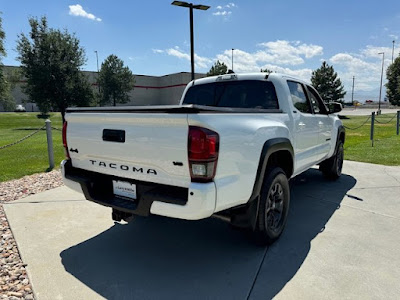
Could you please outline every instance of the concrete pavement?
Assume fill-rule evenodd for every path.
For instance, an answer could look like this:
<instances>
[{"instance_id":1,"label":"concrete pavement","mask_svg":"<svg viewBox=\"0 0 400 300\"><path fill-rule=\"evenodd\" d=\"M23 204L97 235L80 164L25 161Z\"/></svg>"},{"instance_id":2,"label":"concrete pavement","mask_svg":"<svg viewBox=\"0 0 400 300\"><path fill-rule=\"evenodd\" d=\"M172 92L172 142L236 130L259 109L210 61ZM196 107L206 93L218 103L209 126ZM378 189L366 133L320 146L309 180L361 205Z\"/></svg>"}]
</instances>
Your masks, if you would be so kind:
<instances>
[{"instance_id":1,"label":"concrete pavement","mask_svg":"<svg viewBox=\"0 0 400 300\"><path fill-rule=\"evenodd\" d=\"M363 108L345 107L339 114L339 115L348 116L356 116L371 115L372 112L377 112L378 108ZM400 108L382 108L381 111L382 114L396 114L397 111L400 110Z\"/></svg>"},{"instance_id":2,"label":"concrete pavement","mask_svg":"<svg viewBox=\"0 0 400 300\"><path fill-rule=\"evenodd\" d=\"M221 221L213 219L193 222L158 217L138 218L128 225L114 224L111 220L111 210L84 200L81 195L62 187L3 205L32 282L37 299L189 299L246 299L339 298L372 299L376 298L397 299L400 292L400 234L400 168L345 161L344 174L337 182L326 181L315 168L291 180L292 199L287 227L281 239L268 249L254 246L242 232L231 230Z\"/></svg>"}]
</instances>

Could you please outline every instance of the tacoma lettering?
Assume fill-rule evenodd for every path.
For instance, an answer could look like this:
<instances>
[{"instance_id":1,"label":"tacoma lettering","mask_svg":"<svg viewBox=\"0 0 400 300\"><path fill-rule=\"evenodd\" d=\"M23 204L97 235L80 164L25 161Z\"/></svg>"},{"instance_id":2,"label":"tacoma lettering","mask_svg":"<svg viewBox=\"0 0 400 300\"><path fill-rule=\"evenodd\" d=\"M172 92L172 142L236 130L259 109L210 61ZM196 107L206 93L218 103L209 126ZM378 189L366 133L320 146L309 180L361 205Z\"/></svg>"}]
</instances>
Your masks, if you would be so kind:
<instances>
[{"instance_id":1,"label":"tacoma lettering","mask_svg":"<svg viewBox=\"0 0 400 300\"><path fill-rule=\"evenodd\" d=\"M101 167L108 167L112 169L119 169L125 171L130 171L130 170L135 173L139 173L144 174L142 173L157 175L157 171L153 169L145 169L142 167L139 168L134 166L132 167L130 167L126 165L118 165L115 163L107 163L102 161L92 160L88 160L92 163L90 164Z\"/></svg>"}]
</instances>

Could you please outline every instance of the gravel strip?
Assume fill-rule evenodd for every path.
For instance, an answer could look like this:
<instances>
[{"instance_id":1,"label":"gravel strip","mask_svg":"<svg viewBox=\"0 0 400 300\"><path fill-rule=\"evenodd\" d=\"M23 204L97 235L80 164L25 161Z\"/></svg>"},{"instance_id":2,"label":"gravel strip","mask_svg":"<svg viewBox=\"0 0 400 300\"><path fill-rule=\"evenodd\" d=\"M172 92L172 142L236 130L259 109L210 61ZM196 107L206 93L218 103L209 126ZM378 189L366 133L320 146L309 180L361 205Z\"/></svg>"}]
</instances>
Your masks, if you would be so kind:
<instances>
[{"instance_id":1,"label":"gravel strip","mask_svg":"<svg viewBox=\"0 0 400 300\"><path fill-rule=\"evenodd\" d=\"M63 185L60 170L56 170L46 173L36 174L19 179L1 183L0 184L0 299L17 300L21 299L32 300L34 299L32 288L26 270L25 265L22 261L13 235L8 222L2 205L1 204L7 202L15 200Z\"/></svg>"},{"instance_id":2,"label":"gravel strip","mask_svg":"<svg viewBox=\"0 0 400 300\"><path fill-rule=\"evenodd\" d=\"M23 178L0 183L0 203L16 200L22 198L44 191L58 187L62 185L62 179L60 170L54 170L47 173L41 173L23 177Z\"/></svg>"}]
</instances>

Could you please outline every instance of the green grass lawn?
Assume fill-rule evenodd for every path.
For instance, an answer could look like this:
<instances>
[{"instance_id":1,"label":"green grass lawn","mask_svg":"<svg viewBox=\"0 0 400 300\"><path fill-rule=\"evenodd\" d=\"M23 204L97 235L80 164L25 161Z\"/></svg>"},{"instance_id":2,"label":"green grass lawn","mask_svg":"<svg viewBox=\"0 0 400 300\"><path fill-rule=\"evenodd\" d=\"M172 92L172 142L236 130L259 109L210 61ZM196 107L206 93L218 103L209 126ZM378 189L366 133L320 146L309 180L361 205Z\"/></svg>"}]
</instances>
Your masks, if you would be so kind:
<instances>
[{"instance_id":1,"label":"green grass lawn","mask_svg":"<svg viewBox=\"0 0 400 300\"><path fill-rule=\"evenodd\" d=\"M0 182L18 178L28 175L41 172L45 172L49 167L48 160L46 130L41 131L20 143L4 149L0 149ZM0 147L14 142L32 133L45 124L45 119L36 118L38 113L0 113ZM56 168L58 168L59 164L64 157L64 151L62 145L62 136L61 131L56 130L52 130L53 136L54 157ZM61 113L51 113L50 118L53 127L61 129L62 127Z\"/></svg>"},{"instance_id":2,"label":"green grass lawn","mask_svg":"<svg viewBox=\"0 0 400 300\"><path fill-rule=\"evenodd\" d=\"M400 136L396 135L396 116L389 124L380 124L375 121L374 147L371 146L370 134L371 122L370 120L360 128L355 130L346 129L346 139L344 147L345 151L345 159L350 160L364 162L387 165L400 165ZM367 118L369 116L347 116L347 119L342 120L343 124L348 127L353 128L360 126ZM388 122L395 114L386 114L384 115L376 116L376 119L381 122Z\"/></svg>"},{"instance_id":3,"label":"green grass lawn","mask_svg":"<svg viewBox=\"0 0 400 300\"><path fill-rule=\"evenodd\" d=\"M346 129L345 155L345 159L364 162L388 165L400 165L400 136L396 136L396 117L388 124L383 124L375 123L375 140L374 147L371 147L370 134L370 120L359 129L353 130ZM19 144L0 150L0 182L18 178L28 175L40 172L45 172L48 167L48 160L46 136L45 129L41 131ZM0 147L11 143L33 132L44 125L44 119L37 118L37 113L0 113ZM56 169L64 156L64 151L62 145L62 136L61 131L53 130L53 140ZM366 120L367 116L351 116L342 120L344 125L351 128L358 127ZM51 113L50 118L53 127L61 129L62 125L61 117L60 113ZM382 122L388 122L394 115L383 115L376 118Z\"/></svg>"}]
</instances>

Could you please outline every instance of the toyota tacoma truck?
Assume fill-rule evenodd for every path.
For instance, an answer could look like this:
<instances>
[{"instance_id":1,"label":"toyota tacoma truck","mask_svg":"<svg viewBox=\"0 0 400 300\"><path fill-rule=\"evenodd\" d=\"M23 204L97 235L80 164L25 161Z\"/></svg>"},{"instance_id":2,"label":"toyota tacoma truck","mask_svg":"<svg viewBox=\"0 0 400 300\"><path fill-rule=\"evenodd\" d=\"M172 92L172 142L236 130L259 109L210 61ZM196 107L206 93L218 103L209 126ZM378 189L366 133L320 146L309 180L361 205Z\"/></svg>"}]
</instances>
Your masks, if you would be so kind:
<instances>
[{"instance_id":1,"label":"toyota tacoma truck","mask_svg":"<svg viewBox=\"0 0 400 300\"><path fill-rule=\"evenodd\" d=\"M112 208L112 218L117 221L129 220L135 215L147 216L152 214L188 220L197 220L214 216L227 220L235 227L248 229L259 243L270 244L280 236L287 220L290 198L289 179L316 165L328 179L336 179L341 175L345 137L345 130L336 113L341 110L341 105L336 103L327 107L315 89L304 81L282 74L255 73L251 74L229 74L199 79L190 82L185 89L179 105L138 107L132 106L85 108L71 108L67 110L63 131L63 141L67 158L61 164L63 179L66 186L83 193L86 199Z\"/></svg>"}]
</instances>

